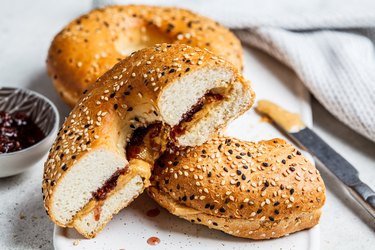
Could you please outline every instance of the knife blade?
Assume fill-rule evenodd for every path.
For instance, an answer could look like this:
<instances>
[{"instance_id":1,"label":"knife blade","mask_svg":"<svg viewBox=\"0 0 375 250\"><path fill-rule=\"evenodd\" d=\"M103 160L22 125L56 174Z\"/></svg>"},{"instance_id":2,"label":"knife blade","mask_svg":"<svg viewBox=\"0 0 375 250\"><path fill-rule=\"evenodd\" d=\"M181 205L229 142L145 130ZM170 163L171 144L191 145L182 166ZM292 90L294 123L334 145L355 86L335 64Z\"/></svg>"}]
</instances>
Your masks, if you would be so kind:
<instances>
[{"instance_id":1,"label":"knife blade","mask_svg":"<svg viewBox=\"0 0 375 250\"><path fill-rule=\"evenodd\" d=\"M331 147L313 131L305 125L299 117L299 115L290 112L269 101L262 100L258 102L257 111L265 114L271 118L279 128L283 131L301 148L309 152L323 165L341 181L346 186L353 197L375 218L375 192L366 184L360 180L358 170Z\"/></svg>"}]
</instances>

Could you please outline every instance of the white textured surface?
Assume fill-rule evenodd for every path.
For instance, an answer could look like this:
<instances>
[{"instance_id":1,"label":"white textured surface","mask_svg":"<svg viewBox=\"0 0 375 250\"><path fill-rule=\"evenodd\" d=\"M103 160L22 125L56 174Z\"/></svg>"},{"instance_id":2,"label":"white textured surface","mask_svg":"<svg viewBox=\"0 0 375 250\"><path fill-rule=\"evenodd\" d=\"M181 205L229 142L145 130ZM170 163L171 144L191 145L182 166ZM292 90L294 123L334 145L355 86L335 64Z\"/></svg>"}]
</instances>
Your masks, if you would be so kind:
<instances>
[{"instance_id":1,"label":"white textured surface","mask_svg":"<svg viewBox=\"0 0 375 250\"><path fill-rule=\"evenodd\" d=\"M58 107L63 118L67 114L68 108L64 106L50 85L50 81L46 75L44 62L49 44L54 34L70 19L88 10L91 2L87 0L78 1L74 0L59 1L55 0L46 0L22 1L4 1L0 7L0 76L0 85L17 86L24 86L40 92L50 98ZM43 208L40 188L42 175L42 161L33 170L17 176L0 180L0 249L52 249L53 224L48 220ZM354 202L333 177L321 170L328 190L327 204L324 209L320 227L321 233L321 249L371 249L375 244L374 230L375 222ZM340 123L315 102L313 102L314 129L340 153L356 166L360 172L361 178L375 189L375 144L355 133ZM281 81L292 87L298 80L290 71L260 52L252 50L252 55L259 64L247 65L249 74L254 83L259 84L266 80L272 79ZM267 98L274 99L279 94L270 90L267 94ZM259 134L257 139L270 136ZM264 65L270 68L258 67ZM156 224L159 228L164 225Z\"/></svg>"}]
</instances>

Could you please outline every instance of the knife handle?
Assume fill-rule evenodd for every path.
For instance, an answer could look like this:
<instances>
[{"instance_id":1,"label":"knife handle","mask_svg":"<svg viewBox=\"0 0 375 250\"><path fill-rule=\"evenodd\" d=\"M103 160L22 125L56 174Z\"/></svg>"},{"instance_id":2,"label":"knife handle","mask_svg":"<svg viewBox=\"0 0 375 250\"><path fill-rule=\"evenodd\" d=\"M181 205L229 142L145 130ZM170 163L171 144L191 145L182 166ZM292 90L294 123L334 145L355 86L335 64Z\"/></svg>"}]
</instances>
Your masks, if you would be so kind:
<instances>
[{"instance_id":1,"label":"knife handle","mask_svg":"<svg viewBox=\"0 0 375 250\"><path fill-rule=\"evenodd\" d=\"M359 183L353 186L349 187L349 190L351 194L375 219L375 192L366 184L362 182Z\"/></svg>"}]
</instances>

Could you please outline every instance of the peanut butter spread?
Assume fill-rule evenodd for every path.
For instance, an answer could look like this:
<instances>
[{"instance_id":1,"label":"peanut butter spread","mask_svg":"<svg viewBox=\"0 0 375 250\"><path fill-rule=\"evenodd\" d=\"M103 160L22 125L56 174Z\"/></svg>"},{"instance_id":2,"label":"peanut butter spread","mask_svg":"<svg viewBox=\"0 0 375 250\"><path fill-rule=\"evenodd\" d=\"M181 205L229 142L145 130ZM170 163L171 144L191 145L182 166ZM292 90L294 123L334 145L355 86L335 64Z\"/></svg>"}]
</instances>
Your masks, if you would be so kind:
<instances>
[{"instance_id":1,"label":"peanut butter spread","mask_svg":"<svg viewBox=\"0 0 375 250\"><path fill-rule=\"evenodd\" d=\"M290 133L297 132L306 127L304 123L302 121L299 115L300 114L292 113L282 108L276 104L272 102L265 100L259 100L256 109L257 111L266 115L272 119L275 123L286 131Z\"/></svg>"}]
</instances>

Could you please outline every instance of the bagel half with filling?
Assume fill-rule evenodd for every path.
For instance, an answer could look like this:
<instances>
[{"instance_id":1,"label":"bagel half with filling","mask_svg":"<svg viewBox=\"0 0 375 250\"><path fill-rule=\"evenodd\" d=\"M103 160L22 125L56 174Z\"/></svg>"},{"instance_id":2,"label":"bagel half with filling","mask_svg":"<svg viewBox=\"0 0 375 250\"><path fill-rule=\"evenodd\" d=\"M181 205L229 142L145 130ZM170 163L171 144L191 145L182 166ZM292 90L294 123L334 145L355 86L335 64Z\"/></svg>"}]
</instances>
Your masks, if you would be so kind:
<instances>
[{"instance_id":1,"label":"bagel half with filling","mask_svg":"<svg viewBox=\"0 0 375 250\"><path fill-rule=\"evenodd\" d=\"M205 50L184 45L173 45L163 44L138 51L117 64L100 78L82 97L65 121L50 151L44 170L43 190L45 207L52 221L63 227L73 227L86 237L94 237L119 210L125 207L149 185L149 180L154 162L165 149L168 143L178 146L195 146L203 143L230 121L250 108L253 102L254 95L248 83L235 67Z\"/></svg>"},{"instance_id":2,"label":"bagel half with filling","mask_svg":"<svg viewBox=\"0 0 375 250\"><path fill-rule=\"evenodd\" d=\"M173 214L195 223L202 224L235 236L254 239L262 239L277 238L301 230L312 227L318 223L323 205L325 201L325 187L322 179L317 169L295 148L281 139L275 139L256 143L242 141L232 138L219 137L212 140L200 146L166 153L158 160L153 171L151 185L148 189L149 195L159 204Z\"/></svg>"},{"instance_id":3,"label":"bagel half with filling","mask_svg":"<svg viewBox=\"0 0 375 250\"><path fill-rule=\"evenodd\" d=\"M72 107L76 104L82 93L90 85L100 76L108 70L120 60L129 55L134 51L161 43L187 44L194 47L205 48L222 57L241 70L243 66L243 59L241 43L230 30L210 19L183 9L167 7L159 7L140 5L129 5L127 6L111 6L94 10L72 21L61 31L56 35L50 47L47 58L47 66L49 75L53 78L53 83L63 100Z\"/></svg>"}]
</instances>

